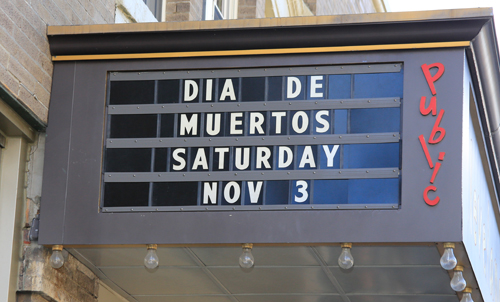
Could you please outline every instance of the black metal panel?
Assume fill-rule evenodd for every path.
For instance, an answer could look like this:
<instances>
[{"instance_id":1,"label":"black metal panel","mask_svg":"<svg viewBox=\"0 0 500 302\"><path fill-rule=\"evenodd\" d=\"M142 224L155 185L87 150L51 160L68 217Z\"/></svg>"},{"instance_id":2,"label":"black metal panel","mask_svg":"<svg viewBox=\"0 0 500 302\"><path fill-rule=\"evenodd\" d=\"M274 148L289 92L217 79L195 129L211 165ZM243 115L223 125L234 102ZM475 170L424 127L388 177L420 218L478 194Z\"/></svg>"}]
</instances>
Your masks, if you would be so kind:
<instances>
[{"instance_id":1,"label":"black metal panel","mask_svg":"<svg viewBox=\"0 0 500 302\"><path fill-rule=\"evenodd\" d=\"M177 31L93 34L71 35L61 35L49 36L50 47L52 55L126 54L131 53L193 51L229 50L252 49L286 48L343 46L435 42L458 41L471 41L481 29L487 18L483 18L464 20L438 20L438 21L351 25L318 25L307 27L285 27L218 30Z\"/></svg>"},{"instance_id":2,"label":"black metal panel","mask_svg":"<svg viewBox=\"0 0 500 302\"><path fill-rule=\"evenodd\" d=\"M243 242L268 243L353 242L437 242L461 240L461 154L462 92L464 49L435 50L376 52L348 54L288 55L233 58L116 61L86 62L78 63L73 120L68 191L67 199L62 189L44 200L44 206L55 208L62 205L60 200L66 200L66 219L63 240L42 234L52 232L61 234L61 226L51 224L42 230L40 244L135 244L158 243L169 244L212 243L239 243ZM192 68L239 68L261 66L298 66L322 64L349 64L363 62L383 63L392 62L402 62L405 70L402 116L403 168L401 196L401 208L397 210L315 210L248 211L214 212L184 212L98 213L100 195L101 161L103 146L103 122L106 92L106 75L107 71L154 70L184 70ZM438 108L443 108L447 111L440 125L447 130L446 138L439 145L431 147L431 155L435 160L438 151L445 151L447 155L436 181L441 202L433 208L425 204L422 195L423 190L428 184L433 171L427 166L418 138L421 133L429 137L434 121L433 116L422 116L419 111L420 96L430 95L420 65L442 62L446 68L444 76L436 83L438 91ZM47 158L46 165L52 172L67 167L57 156ZM57 220L62 213L47 211L42 214L41 220ZM44 190L58 179L49 174L44 179ZM56 123L53 132L62 131L68 124ZM64 100L53 99L54 104ZM53 115L62 114L52 110Z\"/></svg>"},{"instance_id":3,"label":"black metal panel","mask_svg":"<svg viewBox=\"0 0 500 302\"><path fill-rule=\"evenodd\" d=\"M45 153L45 160L43 178L47 180L43 184L43 201L40 210L41 216L49 218L40 220L40 233L39 240L42 242L62 242L64 233L66 198L66 192L69 174L69 162L71 135L73 107L73 98L75 79L75 68L76 64L73 61L54 65L53 81L54 85L52 86L50 109L51 114L50 118L51 128L47 130Z\"/></svg>"}]
</instances>

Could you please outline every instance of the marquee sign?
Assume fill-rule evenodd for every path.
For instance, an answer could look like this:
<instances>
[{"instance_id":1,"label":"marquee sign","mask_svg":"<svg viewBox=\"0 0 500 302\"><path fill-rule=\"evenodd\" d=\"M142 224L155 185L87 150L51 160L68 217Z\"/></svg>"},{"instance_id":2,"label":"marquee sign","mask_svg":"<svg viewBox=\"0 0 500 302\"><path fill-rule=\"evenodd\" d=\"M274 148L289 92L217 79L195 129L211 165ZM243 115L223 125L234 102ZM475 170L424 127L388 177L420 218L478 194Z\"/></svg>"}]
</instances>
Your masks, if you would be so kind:
<instances>
[{"instance_id":1,"label":"marquee sign","mask_svg":"<svg viewBox=\"0 0 500 302\"><path fill-rule=\"evenodd\" d=\"M106 211L173 211L241 209L246 210L325 208L392 208L398 206L400 197L400 109L403 93L403 64L375 64L369 65L318 66L287 68L236 69L110 73L109 77L106 138L101 207Z\"/></svg>"}]
</instances>

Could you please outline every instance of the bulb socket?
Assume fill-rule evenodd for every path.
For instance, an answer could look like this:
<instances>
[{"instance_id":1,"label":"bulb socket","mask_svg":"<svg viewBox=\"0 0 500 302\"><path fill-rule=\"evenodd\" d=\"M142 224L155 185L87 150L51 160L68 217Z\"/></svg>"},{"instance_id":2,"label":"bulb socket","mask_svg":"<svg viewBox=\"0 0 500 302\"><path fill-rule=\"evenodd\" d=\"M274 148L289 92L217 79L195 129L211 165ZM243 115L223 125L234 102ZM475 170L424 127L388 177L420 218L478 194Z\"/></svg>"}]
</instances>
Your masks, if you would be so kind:
<instances>
[{"instance_id":1,"label":"bulb socket","mask_svg":"<svg viewBox=\"0 0 500 302\"><path fill-rule=\"evenodd\" d=\"M444 243L444 248L453 248L454 249L455 248L455 244L453 243Z\"/></svg>"},{"instance_id":2,"label":"bulb socket","mask_svg":"<svg viewBox=\"0 0 500 302\"><path fill-rule=\"evenodd\" d=\"M472 293L472 288L467 287L461 292L466 293Z\"/></svg>"},{"instance_id":3,"label":"bulb socket","mask_svg":"<svg viewBox=\"0 0 500 302\"><path fill-rule=\"evenodd\" d=\"M157 244L147 244L147 249L150 250L150 249L157 250Z\"/></svg>"},{"instance_id":4,"label":"bulb socket","mask_svg":"<svg viewBox=\"0 0 500 302\"><path fill-rule=\"evenodd\" d=\"M242 245L242 249L251 249L253 248L253 244L251 243L245 243L243 244Z\"/></svg>"},{"instance_id":5,"label":"bulb socket","mask_svg":"<svg viewBox=\"0 0 500 302\"><path fill-rule=\"evenodd\" d=\"M63 245L53 245L52 247L52 251L62 251L63 247Z\"/></svg>"},{"instance_id":6,"label":"bulb socket","mask_svg":"<svg viewBox=\"0 0 500 302\"><path fill-rule=\"evenodd\" d=\"M463 272L464 268L463 266L458 265L452 270L456 271L460 271Z\"/></svg>"},{"instance_id":7,"label":"bulb socket","mask_svg":"<svg viewBox=\"0 0 500 302\"><path fill-rule=\"evenodd\" d=\"M352 243L341 243L341 248L352 248Z\"/></svg>"}]
</instances>

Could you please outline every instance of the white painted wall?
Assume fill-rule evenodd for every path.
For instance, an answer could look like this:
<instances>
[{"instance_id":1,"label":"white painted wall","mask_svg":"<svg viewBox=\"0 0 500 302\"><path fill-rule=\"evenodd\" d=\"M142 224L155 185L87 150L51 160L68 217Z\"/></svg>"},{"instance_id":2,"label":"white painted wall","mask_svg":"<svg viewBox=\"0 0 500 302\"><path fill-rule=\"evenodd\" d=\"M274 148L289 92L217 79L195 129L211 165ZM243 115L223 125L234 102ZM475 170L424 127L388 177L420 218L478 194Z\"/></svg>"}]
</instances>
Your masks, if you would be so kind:
<instances>
[{"instance_id":1,"label":"white painted wall","mask_svg":"<svg viewBox=\"0 0 500 302\"><path fill-rule=\"evenodd\" d=\"M470 78L467 65L465 65L466 73L464 92L464 106L463 143L462 205L463 227L463 241L483 298L485 302L500 302L500 277L498 273L500 262L500 234L499 229L500 217L490 171L486 161L487 157L484 147L484 142L478 120L477 113L473 110L469 112L469 106ZM478 301L479 292L473 288L473 295L474 301Z\"/></svg>"}]
</instances>

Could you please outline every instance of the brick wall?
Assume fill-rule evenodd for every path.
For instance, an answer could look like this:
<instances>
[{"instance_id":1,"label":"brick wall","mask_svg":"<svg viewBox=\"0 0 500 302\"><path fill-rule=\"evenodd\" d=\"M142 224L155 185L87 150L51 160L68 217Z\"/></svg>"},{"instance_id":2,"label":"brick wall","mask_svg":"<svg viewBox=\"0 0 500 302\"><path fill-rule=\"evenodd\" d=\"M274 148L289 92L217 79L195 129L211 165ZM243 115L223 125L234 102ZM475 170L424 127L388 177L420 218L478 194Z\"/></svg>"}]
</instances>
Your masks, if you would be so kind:
<instances>
[{"instance_id":1,"label":"brick wall","mask_svg":"<svg viewBox=\"0 0 500 302\"><path fill-rule=\"evenodd\" d=\"M52 66L46 32L46 25L64 25L110 23L114 23L115 0L0 0L0 84L36 115L41 122L46 123L51 89Z\"/></svg>"}]
</instances>

